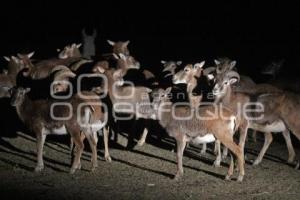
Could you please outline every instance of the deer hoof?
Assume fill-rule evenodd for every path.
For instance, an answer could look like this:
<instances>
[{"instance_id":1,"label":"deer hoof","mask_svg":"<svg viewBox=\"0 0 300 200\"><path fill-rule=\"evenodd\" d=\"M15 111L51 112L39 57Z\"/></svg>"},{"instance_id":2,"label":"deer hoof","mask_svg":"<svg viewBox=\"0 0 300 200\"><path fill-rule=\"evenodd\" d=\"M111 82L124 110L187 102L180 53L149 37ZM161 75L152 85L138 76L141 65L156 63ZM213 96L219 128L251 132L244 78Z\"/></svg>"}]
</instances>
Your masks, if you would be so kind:
<instances>
[{"instance_id":1,"label":"deer hoof","mask_svg":"<svg viewBox=\"0 0 300 200\"><path fill-rule=\"evenodd\" d=\"M220 161L219 160L215 160L213 164L214 167L220 167Z\"/></svg>"},{"instance_id":2,"label":"deer hoof","mask_svg":"<svg viewBox=\"0 0 300 200\"><path fill-rule=\"evenodd\" d=\"M230 181L231 180L231 176L230 175L226 175L224 180L226 181Z\"/></svg>"},{"instance_id":3,"label":"deer hoof","mask_svg":"<svg viewBox=\"0 0 300 200\"><path fill-rule=\"evenodd\" d=\"M259 160L255 160L252 165L253 166L258 166L259 165L261 161Z\"/></svg>"},{"instance_id":4,"label":"deer hoof","mask_svg":"<svg viewBox=\"0 0 300 200\"><path fill-rule=\"evenodd\" d=\"M105 156L106 163L107 162L111 162L112 160L110 156Z\"/></svg>"},{"instance_id":5,"label":"deer hoof","mask_svg":"<svg viewBox=\"0 0 300 200\"><path fill-rule=\"evenodd\" d=\"M243 180L243 175L239 175L237 179L237 182L242 182Z\"/></svg>"},{"instance_id":6,"label":"deer hoof","mask_svg":"<svg viewBox=\"0 0 300 200\"><path fill-rule=\"evenodd\" d=\"M144 140L139 140L137 144L139 146L143 146L145 142Z\"/></svg>"},{"instance_id":7,"label":"deer hoof","mask_svg":"<svg viewBox=\"0 0 300 200\"><path fill-rule=\"evenodd\" d=\"M36 166L34 171L37 173L43 172L41 171L45 168L44 167L43 165L39 166Z\"/></svg>"},{"instance_id":8,"label":"deer hoof","mask_svg":"<svg viewBox=\"0 0 300 200\"><path fill-rule=\"evenodd\" d=\"M75 168L71 168L70 172L68 173L73 174L74 174L76 170Z\"/></svg>"},{"instance_id":9,"label":"deer hoof","mask_svg":"<svg viewBox=\"0 0 300 200\"><path fill-rule=\"evenodd\" d=\"M206 150L201 150L200 153L201 155L205 155L206 154Z\"/></svg>"},{"instance_id":10,"label":"deer hoof","mask_svg":"<svg viewBox=\"0 0 300 200\"><path fill-rule=\"evenodd\" d=\"M295 159L294 158L296 157L289 157L289 160L288 158L287 163L292 164L293 163Z\"/></svg>"},{"instance_id":11,"label":"deer hoof","mask_svg":"<svg viewBox=\"0 0 300 200\"><path fill-rule=\"evenodd\" d=\"M176 174L173 179L175 181L180 181L182 179L182 175L180 174Z\"/></svg>"}]
</instances>

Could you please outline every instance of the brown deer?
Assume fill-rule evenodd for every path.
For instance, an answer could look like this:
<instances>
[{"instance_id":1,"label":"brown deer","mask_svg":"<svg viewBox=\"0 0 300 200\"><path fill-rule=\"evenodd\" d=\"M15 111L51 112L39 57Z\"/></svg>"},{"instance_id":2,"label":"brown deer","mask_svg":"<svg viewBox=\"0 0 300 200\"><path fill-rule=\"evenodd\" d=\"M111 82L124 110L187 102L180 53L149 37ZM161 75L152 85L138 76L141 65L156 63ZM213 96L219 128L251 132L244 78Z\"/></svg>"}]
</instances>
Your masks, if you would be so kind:
<instances>
[{"instance_id":1,"label":"brown deer","mask_svg":"<svg viewBox=\"0 0 300 200\"><path fill-rule=\"evenodd\" d=\"M258 165L261 161L267 149L272 141L272 136L271 132L282 132L288 148L289 155L288 162L292 162L294 160L295 154L291 141L290 134L282 119L277 116L272 115L273 111L269 109L268 111L264 110L264 115L272 116L274 119L273 121L266 123L260 123L256 120L248 120L245 115L241 115L243 109L246 104L250 102L251 92L253 96L254 95L273 93L281 93L282 91L267 84L257 85L253 89L248 89L245 93L245 90L238 90L232 89L232 85L239 80L239 76L237 72L233 71L229 71L222 75L217 77L216 84L214 88L213 92L216 97L216 102L219 102L233 110L237 115L239 115L244 125L244 129L249 128L266 133L265 134L265 142L263 147L259 155L255 161L254 161L253 165ZM261 105L265 108L272 103L273 99L269 99L268 100L270 101ZM223 157L226 157L226 152L225 154Z\"/></svg>"},{"instance_id":2,"label":"brown deer","mask_svg":"<svg viewBox=\"0 0 300 200\"><path fill-rule=\"evenodd\" d=\"M201 104L203 94L197 95L194 94L194 90L197 86L198 84L198 80L202 75L208 72L205 68L203 71L203 67L205 62L204 61L200 63L196 63L195 65L190 64L186 65L184 69L176 73L173 77L173 83L176 84L186 84L187 86L187 92L190 104L192 108L198 108ZM215 146L215 152L217 156L217 157L214 163L214 166L219 167L221 162L221 154L220 143L217 139ZM204 142L202 147L201 154L205 154L206 152L207 146Z\"/></svg>"},{"instance_id":3,"label":"brown deer","mask_svg":"<svg viewBox=\"0 0 300 200\"><path fill-rule=\"evenodd\" d=\"M74 64L78 69L77 63L83 64L87 62L92 62L89 60L83 60L80 52L79 48L82 44L75 45L77 44L71 44L73 45L68 45L59 53L58 58L52 58L40 61L34 64L32 64L30 60L29 60L25 57L19 54L19 58L22 60L26 60L26 61L31 63L29 69L29 71L25 74L23 75L28 76L35 80L42 79L49 77L50 75L58 65L63 66L61 65L74 68Z\"/></svg>"},{"instance_id":4,"label":"brown deer","mask_svg":"<svg viewBox=\"0 0 300 200\"><path fill-rule=\"evenodd\" d=\"M172 89L170 88L165 89L167 90L159 89L154 96L153 105L155 113L154 118L158 119L162 127L165 128L168 133L171 137L175 138L177 146L177 172L175 178L177 181L183 174L183 166L182 159L184 150L187 142L193 141L197 142L198 141L203 142L203 140L210 141L217 139L221 141L225 146L229 148L232 153L237 157L239 170L239 175L236 181L242 181L244 176L244 157L242 147L241 145L237 145L233 140L233 135L236 128L236 117L231 111L224 107L211 105L201 106L197 109L193 109L187 106L173 106L169 99L168 95ZM226 180L230 180L231 176L233 173L233 159L231 156L231 161L229 169L225 178ZM222 116L219 114L222 113Z\"/></svg>"},{"instance_id":5,"label":"brown deer","mask_svg":"<svg viewBox=\"0 0 300 200\"><path fill-rule=\"evenodd\" d=\"M5 97L10 97L10 95L9 90L15 86L16 86L16 78L19 72L25 68L26 66L26 65L23 61L18 58L14 56L9 57L4 57L5 60L8 61L8 64L6 73L4 73L0 74L0 98ZM30 53L30 54L26 55L30 58L33 54L34 53Z\"/></svg>"},{"instance_id":6,"label":"brown deer","mask_svg":"<svg viewBox=\"0 0 300 200\"><path fill-rule=\"evenodd\" d=\"M63 101L45 99L35 100L30 99L27 94L30 90L30 88L25 88L27 89L21 87L12 89L11 105L16 107L16 110L19 117L30 130L36 134L37 144L37 165L34 171L39 172L44 169L43 154L43 148L47 134L56 134L60 135L69 133L76 146L75 157L71 168L70 173L74 173L76 170L81 168L80 158L84 148L83 142L79 133L83 132L88 140L92 151L92 171L97 167L97 136L96 132L105 126L105 118L107 113L102 111L102 103L98 100L88 99L75 95L70 99ZM108 133L105 127L104 131L105 157L106 161L111 161L111 160L108 150ZM84 93L86 95L95 96L95 94L89 93Z\"/></svg>"}]
</instances>

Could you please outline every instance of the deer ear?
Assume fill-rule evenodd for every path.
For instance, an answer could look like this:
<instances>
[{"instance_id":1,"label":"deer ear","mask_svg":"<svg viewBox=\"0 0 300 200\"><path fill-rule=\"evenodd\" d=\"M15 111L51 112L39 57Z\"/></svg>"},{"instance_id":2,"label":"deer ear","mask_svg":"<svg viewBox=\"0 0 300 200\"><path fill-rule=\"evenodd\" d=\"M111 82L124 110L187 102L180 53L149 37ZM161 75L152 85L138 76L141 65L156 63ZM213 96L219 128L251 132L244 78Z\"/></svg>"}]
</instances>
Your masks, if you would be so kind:
<instances>
[{"instance_id":1,"label":"deer ear","mask_svg":"<svg viewBox=\"0 0 300 200\"><path fill-rule=\"evenodd\" d=\"M178 66L182 64L182 61L177 61L176 63Z\"/></svg>"},{"instance_id":2,"label":"deer ear","mask_svg":"<svg viewBox=\"0 0 300 200\"><path fill-rule=\"evenodd\" d=\"M109 45L114 46L115 44L116 43L110 40L107 40L108 44L111 44Z\"/></svg>"},{"instance_id":3,"label":"deer ear","mask_svg":"<svg viewBox=\"0 0 300 200\"><path fill-rule=\"evenodd\" d=\"M148 88L146 88L146 92L149 93L153 92L152 91L152 89Z\"/></svg>"},{"instance_id":4,"label":"deer ear","mask_svg":"<svg viewBox=\"0 0 300 200\"><path fill-rule=\"evenodd\" d=\"M97 37L97 30L95 28L93 31L92 37L95 38Z\"/></svg>"},{"instance_id":5,"label":"deer ear","mask_svg":"<svg viewBox=\"0 0 300 200\"><path fill-rule=\"evenodd\" d=\"M162 60L161 59L161 64L166 64L166 61Z\"/></svg>"},{"instance_id":6,"label":"deer ear","mask_svg":"<svg viewBox=\"0 0 300 200\"><path fill-rule=\"evenodd\" d=\"M81 32L84 37L86 37L86 32L84 27Z\"/></svg>"},{"instance_id":7,"label":"deer ear","mask_svg":"<svg viewBox=\"0 0 300 200\"><path fill-rule=\"evenodd\" d=\"M172 89L172 87L168 87L165 91L165 93L166 95L170 93Z\"/></svg>"},{"instance_id":8,"label":"deer ear","mask_svg":"<svg viewBox=\"0 0 300 200\"><path fill-rule=\"evenodd\" d=\"M215 59L214 60L215 64L218 65L221 63L219 60Z\"/></svg>"},{"instance_id":9,"label":"deer ear","mask_svg":"<svg viewBox=\"0 0 300 200\"><path fill-rule=\"evenodd\" d=\"M14 62L18 64L19 64L19 59L17 57L13 56L11 57Z\"/></svg>"},{"instance_id":10,"label":"deer ear","mask_svg":"<svg viewBox=\"0 0 300 200\"><path fill-rule=\"evenodd\" d=\"M128 46L128 45L130 42L130 40L128 40L124 42L123 46Z\"/></svg>"},{"instance_id":11,"label":"deer ear","mask_svg":"<svg viewBox=\"0 0 300 200\"><path fill-rule=\"evenodd\" d=\"M102 75L105 71L105 69L103 67L99 66L98 65L94 71L97 72L95 71L102 73Z\"/></svg>"},{"instance_id":12,"label":"deer ear","mask_svg":"<svg viewBox=\"0 0 300 200\"><path fill-rule=\"evenodd\" d=\"M231 61L230 64L230 70L234 68L236 64L236 63L235 59L234 61Z\"/></svg>"},{"instance_id":13,"label":"deer ear","mask_svg":"<svg viewBox=\"0 0 300 200\"><path fill-rule=\"evenodd\" d=\"M196 63L194 66L194 68L198 69L203 68L203 67L205 63L205 61L200 62L202 63Z\"/></svg>"},{"instance_id":14,"label":"deer ear","mask_svg":"<svg viewBox=\"0 0 300 200\"><path fill-rule=\"evenodd\" d=\"M34 51L30 53L26 56L29 58L31 58L34 54L35 52Z\"/></svg>"},{"instance_id":15,"label":"deer ear","mask_svg":"<svg viewBox=\"0 0 300 200\"><path fill-rule=\"evenodd\" d=\"M25 93L27 93L31 91L31 88L26 88L25 91Z\"/></svg>"},{"instance_id":16,"label":"deer ear","mask_svg":"<svg viewBox=\"0 0 300 200\"><path fill-rule=\"evenodd\" d=\"M76 49L77 47L79 49L82 45L82 43L80 43L76 45Z\"/></svg>"},{"instance_id":17,"label":"deer ear","mask_svg":"<svg viewBox=\"0 0 300 200\"><path fill-rule=\"evenodd\" d=\"M3 56L6 61L10 62L10 58L5 56Z\"/></svg>"}]
</instances>

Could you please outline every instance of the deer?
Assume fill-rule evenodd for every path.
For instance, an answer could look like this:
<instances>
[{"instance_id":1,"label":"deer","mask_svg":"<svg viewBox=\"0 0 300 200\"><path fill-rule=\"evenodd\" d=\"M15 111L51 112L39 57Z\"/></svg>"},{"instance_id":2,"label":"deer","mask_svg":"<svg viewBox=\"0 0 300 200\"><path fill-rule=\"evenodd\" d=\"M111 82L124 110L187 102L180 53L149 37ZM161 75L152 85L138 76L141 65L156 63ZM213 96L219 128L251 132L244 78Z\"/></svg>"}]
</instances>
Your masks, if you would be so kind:
<instances>
[{"instance_id":1,"label":"deer","mask_svg":"<svg viewBox=\"0 0 300 200\"><path fill-rule=\"evenodd\" d=\"M182 61L167 61L161 60L161 63L163 67L162 72L159 77L160 82L160 86L164 86L162 87L166 88L170 86L171 86L173 77L175 75L176 71L178 68L182 63Z\"/></svg>"},{"instance_id":2,"label":"deer","mask_svg":"<svg viewBox=\"0 0 300 200\"><path fill-rule=\"evenodd\" d=\"M298 140L300 140L300 126L298 122L299 117L300 103L299 105L300 96L299 94L287 91L282 92L274 92L266 94L262 94L258 96L257 101L265 105L265 110L264 112L265 118L257 122L263 124L267 122L267 125L274 124L278 127L279 125L283 129L285 128L291 131L295 135ZM289 151L289 161L292 161L291 155ZM295 168L298 169L299 167L299 158L298 163ZM287 145L289 141L290 143L290 138L286 139ZM279 123L281 119L283 123ZM290 150L288 144L288 150ZM292 154L293 157L296 154Z\"/></svg>"},{"instance_id":3,"label":"deer","mask_svg":"<svg viewBox=\"0 0 300 200\"><path fill-rule=\"evenodd\" d=\"M112 53L118 54L117 55L121 53L125 55L126 56L130 56L130 52L128 48L128 44L131 42L129 40L125 41L120 41L114 42L116 41L107 40L108 44L112 46Z\"/></svg>"},{"instance_id":4,"label":"deer","mask_svg":"<svg viewBox=\"0 0 300 200\"><path fill-rule=\"evenodd\" d=\"M203 61L199 63L194 64L196 65L190 64L186 65L183 70L178 71L173 77L173 83L176 84L185 84L187 85L186 89L190 105L193 108L197 108L201 105L202 97L203 99L203 95L202 93L197 95L194 90L198 85L198 80L202 75L203 77L203 73L207 73L207 71L202 69L205 63L205 61ZM219 143L218 141L216 142L215 153L217 154L217 158L214 163L214 166L218 167L220 166L221 158L221 152L217 152L220 151ZM206 144L207 143L203 143L202 149L200 153L205 155L207 147Z\"/></svg>"},{"instance_id":5,"label":"deer","mask_svg":"<svg viewBox=\"0 0 300 200\"><path fill-rule=\"evenodd\" d=\"M268 65L261 70L261 74L267 75L271 76L271 79L274 80L276 79L278 74L284 63L284 59L282 59L278 61L274 61L269 65Z\"/></svg>"},{"instance_id":6,"label":"deer","mask_svg":"<svg viewBox=\"0 0 300 200\"><path fill-rule=\"evenodd\" d=\"M237 158L239 170L237 181L242 181L245 173L244 170L244 158L242 146L237 144L233 141L233 137L236 127L236 116L228 109L222 106L208 105L203 105L196 109L194 109L188 106L175 106L171 102L168 95L170 94L172 88L170 87L165 90L163 89L158 89L156 93L154 94L153 105L154 112L152 117L159 121L160 125L166 130L170 137L172 137L176 140L177 148L177 152L176 156L177 162L177 171L175 176L175 180L179 180L183 175L183 166L182 159L184 150L187 143L191 141L198 142L206 142L213 141L216 139L220 140ZM233 173L233 158L232 155L229 169L225 178L225 180L230 180ZM219 116L221 112L223 116ZM175 112L176 117L173 116Z\"/></svg>"},{"instance_id":7,"label":"deer","mask_svg":"<svg viewBox=\"0 0 300 200\"><path fill-rule=\"evenodd\" d=\"M272 122L268 123L262 123L256 120L249 120L247 116L241 115L240 114L246 104L251 102L251 96L256 95L272 93L281 93L282 91L278 89L267 84L258 84L253 88L246 91L241 89L242 90L235 90L231 86L239 80L239 74L234 71L229 71L224 74L216 78L216 84L213 90L213 93L216 97L216 103L221 103L226 106L233 110L239 117L242 120L243 128L242 130L247 131L248 128L265 133L265 140L264 145L255 161L253 163L254 166L259 164L262 160L265 153L272 141L272 136L271 132L282 132L288 148L289 157L287 162L292 163L295 157L295 153L292 145L289 131L287 127L284 123L283 119L277 117ZM240 141L244 147L245 131L241 136ZM269 102L260 105L264 108L266 108L267 104L271 104L273 100L268 98ZM271 115L272 111L270 109L268 112L264 112L265 115ZM226 150L225 153L223 151L223 158L227 157L226 156ZM260 101L253 101L257 103ZM274 119L275 116L272 115Z\"/></svg>"},{"instance_id":8,"label":"deer","mask_svg":"<svg viewBox=\"0 0 300 200\"><path fill-rule=\"evenodd\" d=\"M109 64L107 62L106 64L102 63L103 66L97 65L93 68L94 73L104 74L107 78L108 91L108 95L113 105L114 112L118 113L122 113L133 114L137 119L142 118L147 120L151 118L151 112L150 99L149 94L152 90L146 87L140 86L123 86L124 82L123 78L124 74L122 69L118 69L108 68ZM144 145L148 132L148 128L144 128L143 134L142 135L138 142L138 146ZM127 104L127 109L126 107ZM129 104L129 109L128 107Z\"/></svg>"},{"instance_id":9,"label":"deer","mask_svg":"<svg viewBox=\"0 0 300 200\"><path fill-rule=\"evenodd\" d=\"M163 69L162 72L167 72L167 75L166 73L165 77L170 76L171 76L175 75L175 71L178 67L179 66L182 64L182 61L169 61L161 60L161 64L163 65Z\"/></svg>"},{"instance_id":10,"label":"deer","mask_svg":"<svg viewBox=\"0 0 300 200\"><path fill-rule=\"evenodd\" d=\"M18 57L22 60L24 60L28 62L30 67L28 67L29 70L23 75L30 77L35 80L47 78L53 72L55 67L60 66L64 66L71 67L75 65L77 69L78 68L75 64L79 63L82 64L88 62L92 62L89 60L83 60L82 62L82 57L79 48L82 44L77 44L73 43L75 44L65 46L64 48L59 54L58 58L52 58L45 60L40 61L34 64L31 63L30 59L23 55L18 54ZM58 70L58 68L55 69ZM67 68L62 68L65 69Z\"/></svg>"},{"instance_id":11,"label":"deer","mask_svg":"<svg viewBox=\"0 0 300 200\"><path fill-rule=\"evenodd\" d=\"M8 63L7 69L5 73L0 74L0 98L5 97L10 97L10 95L9 90L15 86L16 86L17 81L17 77L18 73L24 69L26 67L27 67L25 63L21 60L18 58L14 56L8 57L4 56L4 59L9 62ZM32 53L28 54L28 57L31 57L33 55L33 51Z\"/></svg>"},{"instance_id":12,"label":"deer","mask_svg":"<svg viewBox=\"0 0 300 200\"><path fill-rule=\"evenodd\" d=\"M21 120L36 136L37 146L37 164L35 168L35 172L40 172L44 169L43 154L43 148L47 135L52 134L60 135L69 133L76 146L75 156L70 171L72 175L76 170L81 168L80 158L84 149L84 145L80 135L82 131L88 140L92 151L92 171L96 169L98 165L97 162L97 136L96 131L106 126L105 117L106 113L102 109L100 99L92 99L82 98L77 95L72 96L70 99L63 101L52 99L46 99L32 100L29 96L30 88L17 87L11 90L11 105L15 107L18 115ZM105 158L108 161L112 161L111 160L108 150L108 132L106 128L104 128ZM85 95L96 96L93 94L89 93L85 93Z\"/></svg>"},{"instance_id":13,"label":"deer","mask_svg":"<svg viewBox=\"0 0 300 200\"><path fill-rule=\"evenodd\" d=\"M274 86L280 89L285 90L296 93L300 93L300 86L299 88L300 81L299 83L298 77L296 77L290 74L284 74L286 73L284 72L288 70L283 70L283 66L285 62L285 60L283 59L279 59L281 60L271 62L271 63L261 70L261 74L265 76L263 76L265 82ZM265 81L266 78L270 80Z\"/></svg>"},{"instance_id":14,"label":"deer","mask_svg":"<svg viewBox=\"0 0 300 200\"><path fill-rule=\"evenodd\" d=\"M82 29L81 33L83 44L83 51L82 56L87 59L90 59L96 55L95 40L97 36L97 31L98 30L94 29L92 34L90 35L87 34L85 29Z\"/></svg>"}]
</instances>

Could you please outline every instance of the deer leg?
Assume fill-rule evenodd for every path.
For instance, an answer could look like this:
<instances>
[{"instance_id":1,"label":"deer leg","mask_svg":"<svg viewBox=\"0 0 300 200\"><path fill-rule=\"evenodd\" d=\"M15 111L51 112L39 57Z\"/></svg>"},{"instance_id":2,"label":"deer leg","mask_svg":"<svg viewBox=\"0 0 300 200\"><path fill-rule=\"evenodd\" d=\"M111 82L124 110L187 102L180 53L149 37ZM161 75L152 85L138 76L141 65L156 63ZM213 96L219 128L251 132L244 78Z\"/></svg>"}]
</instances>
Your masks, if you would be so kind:
<instances>
[{"instance_id":1,"label":"deer leg","mask_svg":"<svg viewBox=\"0 0 300 200\"><path fill-rule=\"evenodd\" d=\"M126 149L129 150L133 149L136 143L135 142L135 138L137 131L136 132L137 128L137 120L139 119L135 119L131 120L132 123L131 127L131 131L132 132L128 133L128 139Z\"/></svg>"},{"instance_id":2,"label":"deer leg","mask_svg":"<svg viewBox=\"0 0 300 200\"><path fill-rule=\"evenodd\" d=\"M241 146L234 143L232 135L228 134L219 134L221 135L216 135L223 145L227 147L237 158L238 161L239 175L237 179L237 181L241 182L243 179L245 173L244 170L244 156L243 151ZM226 180L230 180L231 174L232 176L232 171L231 167L229 167L229 169L225 178ZM232 163L229 165L233 167L233 163Z\"/></svg>"},{"instance_id":3,"label":"deer leg","mask_svg":"<svg viewBox=\"0 0 300 200\"><path fill-rule=\"evenodd\" d=\"M185 150L186 142L187 142L185 137L184 135L182 136L178 136L180 137L176 138L177 148L177 172L174 178L175 180L179 180L182 177L183 173L183 161L182 163L184 148Z\"/></svg>"},{"instance_id":4,"label":"deer leg","mask_svg":"<svg viewBox=\"0 0 300 200\"><path fill-rule=\"evenodd\" d=\"M138 146L143 146L145 142L148 132L148 129L146 128L145 127L142 135L139 141L138 142Z\"/></svg>"},{"instance_id":5,"label":"deer leg","mask_svg":"<svg viewBox=\"0 0 300 200\"><path fill-rule=\"evenodd\" d=\"M222 156L222 160L225 160L227 157L228 153L228 149L229 148L225 147L224 146Z\"/></svg>"},{"instance_id":6,"label":"deer leg","mask_svg":"<svg viewBox=\"0 0 300 200\"><path fill-rule=\"evenodd\" d=\"M252 138L255 144L256 142L257 144L257 132L258 131L254 130L252 132Z\"/></svg>"},{"instance_id":7,"label":"deer leg","mask_svg":"<svg viewBox=\"0 0 300 200\"><path fill-rule=\"evenodd\" d=\"M74 128L68 130L73 138L73 139L75 146L75 155L72 166L70 172L72 174L77 170L75 169L80 169L81 167L80 159L83 152L84 146L84 144L82 140L81 139L79 127Z\"/></svg>"},{"instance_id":8,"label":"deer leg","mask_svg":"<svg viewBox=\"0 0 300 200\"><path fill-rule=\"evenodd\" d=\"M214 146L214 154L217 155L218 155L218 151L219 149L218 145L220 144L220 141L216 140ZM221 147L220 146L220 148L221 148Z\"/></svg>"},{"instance_id":9,"label":"deer leg","mask_svg":"<svg viewBox=\"0 0 300 200\"><path fill-rule=\"evenodd\" d=\"M207 144L205 143L203 143L202 148L200 153L201 155L205 155L206 153L207 148Z\"/></svg>"},{"instance_id":10,"label":"deer leg","mask_svg":"<svg viewBox=\"0 0 300 200\"><path fill-rule=\"evenodd\" d=\"M220 167L221 159L221 147L220 142L221 141L217 140L215 142L215 149L217 146L217 155L216 160L215 160L213 165L216 167Z\"/></svg>"},{"instance_id":11,"label":"deer leg","mask_svg":"<svg viewBox=\"0 0 300 200\"><path fill-rule=\"evenodd\" d=\"M43 149L46 138L46 134L42 133L44 132L42 131L38 134L37 135L37 139L36 137L37 141L37 164L35 168L35 172L40 172L44 169L43 154Z\"/></svg>"},{"instance_id":12,"label":"deer leg","mask_svg":"<svg viewBox=\"0 0 300 200\"><path fill-rule=\"evenodd\" d=\"M239 138L239 146L241 147L243 155L243 159L245 155L244 154L245 140L246 142L248 127L248 123L245 119L245 121L243 121L239 128L240 137Z\"/></svg>"},{"instance_id":13,"label":"deer leg","mask_svg":"<svg viewBox=\"0 0 300 200\"><path fill-rule=\"evenodd\" d=\"M230 152L230 164L229 169L226 176L225 175L225 180L230 180L232 175L233 175L234 167L234 163L233 156Z\"/></svg>"},{"instance_id":14,"label":"deer leg","mask_svg":"<svg viewBox=\"0 0 300 200\"><path fill-rule=\"evenodd\" d=\"M147 134L148 134L149 122L151 122L147 119L143 119L145 126L144 130L143 131L142 135L138 142L138 146L143 146L146 140Z\"/></svg>"},{"instance_id":15,"label":"deer leg","mask_svg":"<svg viewBox=\"0 0 300 200\"><path fill-rule=\"evenodd\" d=\"M249 124L245 123L244 124L243 123L239 129L240 136L239 140L239 144L241 147L244 152L244 149L245 143L247 136L248 125Z\"/></svg>"},{"instance_id":16,"label":"deer leg","mask_svg":"<svg viewBox=\"0 0 300 200\"><path fill-rule=\"evenodd\" d=\"M105 149L105 160L109 162L111 162L112 159L111 158L109 152L108 141L109 129L108 127L104 127L103 130L104 147Z\"/></svg>"},{"instance_id":17,"label":"deer leg","mask_svg":"<svg viewBox=\"0 0 300 200\"><path fill-rule=\"evenodd\" d=\"M269 146L272 142L273 138L272 135L273 134L269 132L264 134L265 135L265 139L263 147L260 152L258 156L255 161L254 160L253 166L257 166L262 161L263 157L267 150Z\"/></svg>"},{"instance_id":18,"label":"deer leg","mask_svg":"<svg viewBox=\"0 0 300 200\"><path fill-rule=\"evenodd\" d=\"M296 155L291 141L290 134L289 130L287 129L281 133L283 134L288 150L288 155L289 153L288 159L289 160L286 162L291 163L294 161L295 157L295 155Z\"/></svg>"},{"instance_id":19,"label":"deer leg","mask_svg":"<svg viewBox=\"0 0 300 200\"><path fill-rule=\"evenodd\" d=\"M91 135L91 133L87 135L87 139L89 143L92 153L91 161L92 163L92 170L90 171L94 171L98 166L97 159L97 139L95 138L95 134L97 137L97 132L93 132Z\"/></svg>"}]
</instances>

